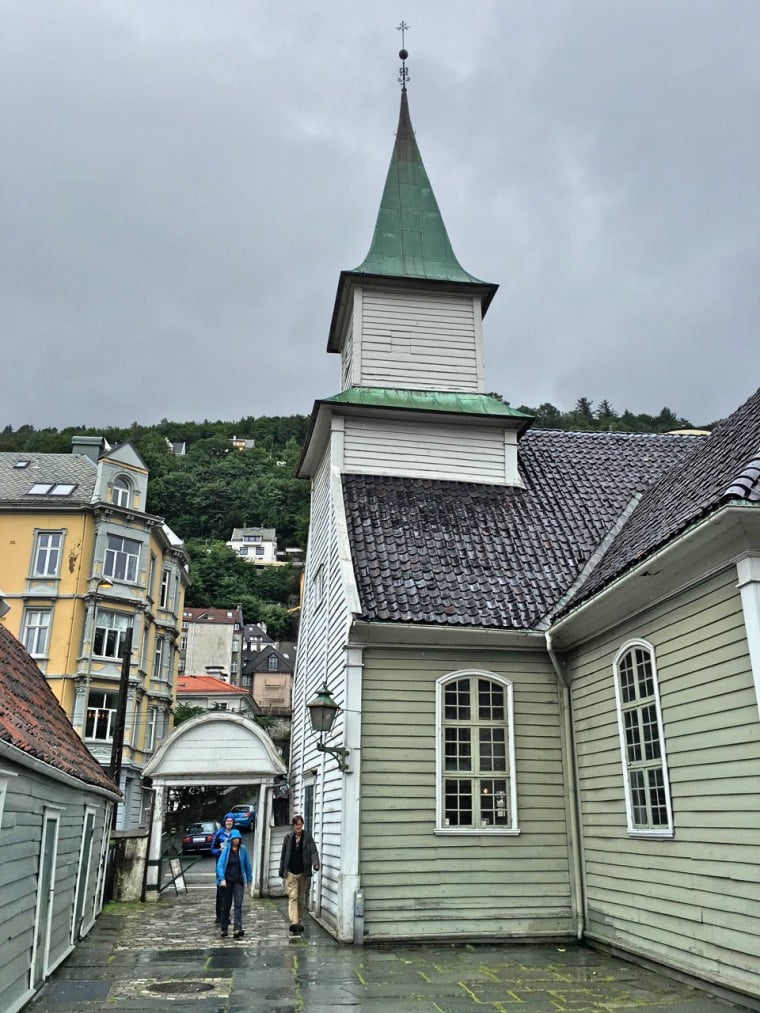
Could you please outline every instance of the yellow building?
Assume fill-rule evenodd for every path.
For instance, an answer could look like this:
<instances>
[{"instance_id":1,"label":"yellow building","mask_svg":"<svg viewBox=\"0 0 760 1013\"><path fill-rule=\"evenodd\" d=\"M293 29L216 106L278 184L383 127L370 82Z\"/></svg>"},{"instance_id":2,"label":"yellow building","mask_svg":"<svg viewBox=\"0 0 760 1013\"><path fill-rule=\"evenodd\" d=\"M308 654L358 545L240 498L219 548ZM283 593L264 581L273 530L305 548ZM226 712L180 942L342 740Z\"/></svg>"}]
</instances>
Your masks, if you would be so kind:
<instances>
[{"instance_id":1,"label":"yellow building","mask_svg":"<svg viewBox=\"0 0 760 1013\"><path fill-rule=\"evenodd\" d=\"M130 443L111 448L103 438L76 436L70 454L0 453L0 594L8 609L0 621L20 639L46 676L61 705L97 760L108 770L120 713L119 696L125 646L131 646L125 702L120 784L126 800L119 808L119 828L131 828L146 824L140 772L169 731L177 671L177 642L188 575L188 558L181 540L157 517L145 512L149 470Z\"/></svg>"}]
</instances>

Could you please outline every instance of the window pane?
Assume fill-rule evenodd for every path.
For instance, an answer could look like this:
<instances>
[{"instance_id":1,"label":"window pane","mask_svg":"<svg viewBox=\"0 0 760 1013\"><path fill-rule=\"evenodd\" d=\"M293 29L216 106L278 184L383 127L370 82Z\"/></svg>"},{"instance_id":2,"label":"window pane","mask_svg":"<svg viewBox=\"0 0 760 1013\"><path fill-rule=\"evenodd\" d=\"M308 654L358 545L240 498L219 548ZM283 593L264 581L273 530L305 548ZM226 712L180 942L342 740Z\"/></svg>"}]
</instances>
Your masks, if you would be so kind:
<instances>
[{"instance_id":1,"label":"window pane","mask_svg":"<svg viewBox=\"0 0 760 1013\"><path fill-rule=\"evenodd\" d=\"M445 720L459 720L466 721L470 720L470 679L461 679L447 684L445 688Z\"/></svg>"},{"instance_id":2,"label":"window pane","mask_svg":"<svg viewBox=\"0 0 760 1013\"><path fill-rule=\"evenodd\" d=\"M481 728L479 734L479 741L480 771L485 772L507 772L506 733L504 728Z\"/></svg>"},{"instance_id":3,"label":"window pane","mask_svg":"<svg viewBox=\"0 0 760 1013\"><path fill-rule=\"evenodd\" d=\"M479 719L487 721L501 721L505 720L504 690L501 685L490 680L478 679L478 688Z\"/></svg>"},{"instance_id":4,"label":"window pane","mask_svg":"<svg viewBox=\"0 0 760 1013\"><path fill-rule=\"evenodd\" d=\"M642 749L640 739L640 731L638 723L638 711L632 710L624 713L625 734L627 749L627 756L628 762L636 762L642 760Z\"/></svg>"},{"instance_id":5,"label":"window pane","mask_svg":"<svg viewBox=\"0 0 760 1013\"><path fill-rule=\"evenodd\" d=\"M444 766L446 770L453 770L457 771L470 770L472 766L471 735L471 730L467 728L454 727L445 729L444 744Z\"/></svg>"},{"instance_id":6,"label":"window pane","mask_svg":"<svg viewBox=\"0 0 760 1013\"><path fill-rule=\"evenodd\" d=\"M507 783L506 779L480 779L480 807L481 827L505 825L509 820Z\"/></svg>"},{"instance_id":7,"label":"window pane","mask_svg":"<svg viewBox=\"0 0 760 1013\"><path fill-rule=\"evenodd\" d=\"M445 816L446 824L452 826L472 826L472 782L468 779L445 779Z\"/></svg>"}]
</instances>

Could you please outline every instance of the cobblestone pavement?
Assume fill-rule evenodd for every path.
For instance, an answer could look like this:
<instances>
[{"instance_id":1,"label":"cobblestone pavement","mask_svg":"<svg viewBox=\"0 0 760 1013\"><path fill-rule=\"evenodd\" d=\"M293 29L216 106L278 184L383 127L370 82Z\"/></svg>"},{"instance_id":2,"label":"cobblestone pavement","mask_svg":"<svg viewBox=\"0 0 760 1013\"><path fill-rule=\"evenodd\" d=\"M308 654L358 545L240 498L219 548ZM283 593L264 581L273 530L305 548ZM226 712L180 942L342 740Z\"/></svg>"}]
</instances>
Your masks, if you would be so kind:
<instances>
[{"instance_id":1,"label":"cobblestone pavement","mask_svg":"<svg viewBox=\"0 0 760 1013\"><path fill-rule=\"evenodd\" d=\"M108 905L89 934L57 971L28 1009L29 1013L172 1010L181 1013L264 1013L347 1011L363 1013L562 1013L619 1013L623 1011L682 1013L721 1013L742 1008L674 980L583 946L420 945L389 948L354 947L338 944L313 921L308 921L303 939L290 940L284 899L244 899L244 939L221 938L213 925L214 889L208 872L206 882L189 883L189 892L162 896L160 903Z\"/></svg>"}]
</instances>

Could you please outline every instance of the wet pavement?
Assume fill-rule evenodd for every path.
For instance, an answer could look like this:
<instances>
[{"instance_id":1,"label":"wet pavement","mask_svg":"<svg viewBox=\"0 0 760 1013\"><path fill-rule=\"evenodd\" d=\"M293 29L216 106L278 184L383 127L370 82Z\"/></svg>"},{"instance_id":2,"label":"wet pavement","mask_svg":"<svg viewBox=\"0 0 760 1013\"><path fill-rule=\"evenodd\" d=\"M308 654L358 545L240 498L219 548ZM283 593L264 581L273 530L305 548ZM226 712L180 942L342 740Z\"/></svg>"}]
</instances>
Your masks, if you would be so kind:
<instances>
[{"instance_id":1,"label":"wet pavement","mask_svg":"<svg viewBox=\"0 0 760 1013\"><path fill-rule=\"evenodd\" d=\"M289 937L285 899L244 899L244 938L221 938L214 924L214 887L210 861L204 859L187 872L187 893L164 892L159 903L108 905L94 927L26 1009L30 1013L84 1013L119 1010L136 1011L171 1010L183 1013L235 1013L239 1011L275 1013L345 1011L356 1013L512 1013L619 1013L623 1011L715 1013L746 1009L664 976L583 946L420 945L389 948L355 947L338 944L317 923L308 919L303 939Z\"/></svg>"}]
</instances>

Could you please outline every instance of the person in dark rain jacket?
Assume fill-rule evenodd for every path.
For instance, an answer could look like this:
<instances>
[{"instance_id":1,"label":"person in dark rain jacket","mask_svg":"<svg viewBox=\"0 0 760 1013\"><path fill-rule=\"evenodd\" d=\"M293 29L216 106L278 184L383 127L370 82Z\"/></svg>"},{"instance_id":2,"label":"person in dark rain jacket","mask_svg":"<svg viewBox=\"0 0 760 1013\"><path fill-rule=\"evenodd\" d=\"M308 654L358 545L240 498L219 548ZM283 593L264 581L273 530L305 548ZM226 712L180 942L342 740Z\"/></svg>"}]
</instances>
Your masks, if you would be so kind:
<instances>
[{"instance_id":1,"label":"person in dark rain jacket","mask_svg":"<svg viewBox=\"0 0 760 1013\"><path fill-rule=\"evenodd\" d=\"M242 843L242 837L239 831L233 829L228 840L223 849L217 863L217 884L222 890L221 920L221 937L227 937L231 910L234 903L234 938L238 939L244 935L242 916L243 895L245 886L252 884L252 869L247 849Z\"/></svg>"},{"instance_id":2,"label":"person in dark rain jacket","mask_svg":"<svg viewBox=\"0 0 760 1013\"><path fill-rule=\"evenodd\" d=\"M319 856L313 837L304 828L303 816L297 815L293 819L293 832L287 835L283 842L279 871L279 875L283 880L288 899L289 931L293 934L299 934L303 932L302 920L305 912L306 897L311 880L312 871L318 871L320 867Z\"/></svg>"}]
</instances>

